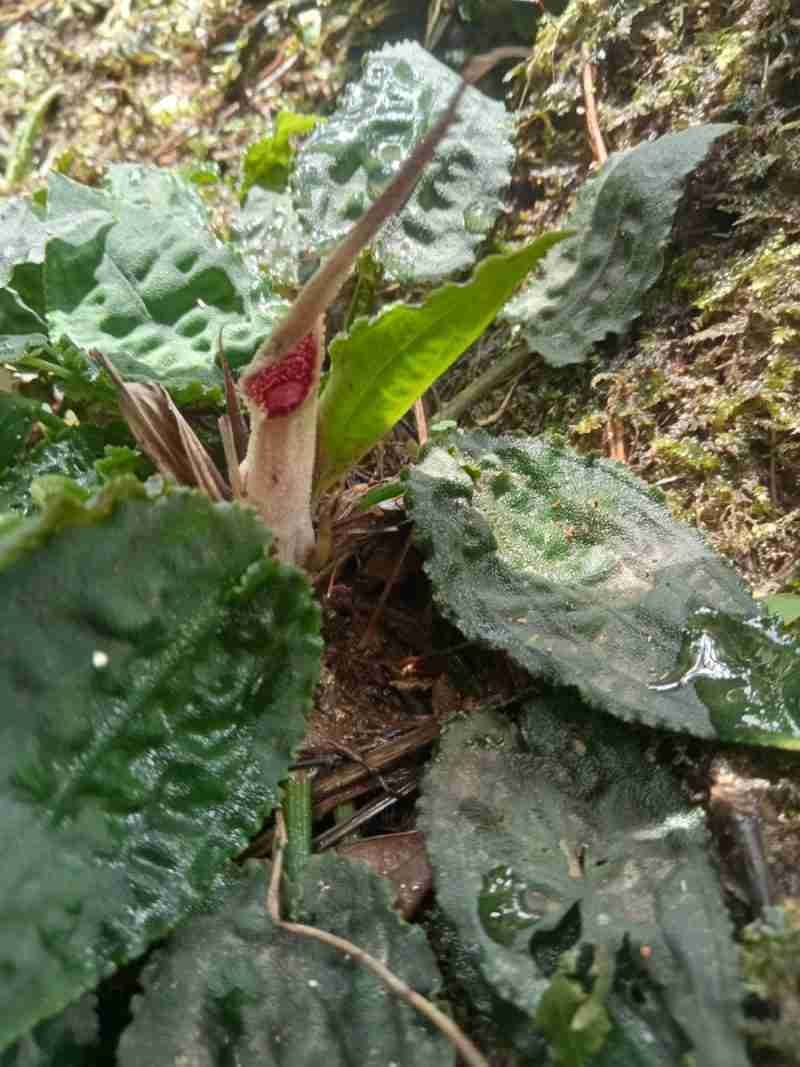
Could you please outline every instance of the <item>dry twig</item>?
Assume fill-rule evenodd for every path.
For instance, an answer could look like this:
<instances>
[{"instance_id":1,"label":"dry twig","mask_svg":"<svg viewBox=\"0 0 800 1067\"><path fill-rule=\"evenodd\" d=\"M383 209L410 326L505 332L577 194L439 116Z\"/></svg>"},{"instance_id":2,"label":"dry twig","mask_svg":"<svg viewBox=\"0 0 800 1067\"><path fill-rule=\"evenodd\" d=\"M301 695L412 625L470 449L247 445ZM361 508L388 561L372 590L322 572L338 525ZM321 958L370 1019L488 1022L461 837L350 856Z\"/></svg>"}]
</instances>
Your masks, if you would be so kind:
<instances>
[{"instance_id":1,"label":"dry twig","mask_svg":"<svg viewBox=\"0 0 800 1067\"><path fill-rule=\"evenodd\" d=\"M608 153L603 138L599 122L594 91L594 68L588 56L588 50L584 48L583 57L582 84L584 97L587 127L590 141L596 162L601 165L607 161Z\"/></svg>"},{"instance_id":2,"label":"dry twig","mask_svg":"<svg viewBox=\"0 0 800 1067\"><path fill-rule=\"evenodd\" d=\"M468 1067L489 1067L488 1062L477 1048L463 1033L453 1020L401 980L381 962L350 941L316 927L282 919L280 911L280 887L283 851L287 840L282 811L278 809L276 813L276 845L267 900L267 908L274 923L288 932L314 939L339 951L367 969L381 981L394 993L420 1013L445 1036Z\"/></svg>"}]
</instances>

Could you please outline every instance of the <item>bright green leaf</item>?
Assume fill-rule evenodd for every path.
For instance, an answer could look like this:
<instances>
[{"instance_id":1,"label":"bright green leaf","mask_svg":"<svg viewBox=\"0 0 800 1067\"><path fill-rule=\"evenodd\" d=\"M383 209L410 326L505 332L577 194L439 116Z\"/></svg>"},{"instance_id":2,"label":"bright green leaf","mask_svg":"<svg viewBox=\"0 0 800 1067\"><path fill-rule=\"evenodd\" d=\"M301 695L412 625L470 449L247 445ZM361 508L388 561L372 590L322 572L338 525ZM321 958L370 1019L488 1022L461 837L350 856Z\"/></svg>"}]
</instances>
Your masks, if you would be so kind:
<instances>
[{"instance_id":1,"label":"bright green leaf","mask_svg":"<svg viewBox=\"0 0 800 1067\"><path fill-rule=\"evenodd\" d=\"M0 751L0 994L0 1049L59 1011L118 965L141 953L205 900L229 859L245 845L275 801L277 786L301 737L319 662L318 613L301 573L266 558L268 534L252 514L234 505L215 505L199 494L181 490L149 501L141 484L131 477L116 480L85 504L71 495L54 496L36 517L0 525L0 624L3 634L0 696L3 718Z\"/></svg>"},{"instance_id":2,"label":"bright green leaf","mask_svg":"<svg viewBox=\"0 0 800 1067\"><path fill-rule=\"evenodd\" d=\"M800 595L794 594L776 594L766 598L765 603L766 610L771 614L779 616L787 626L796 622L800 617Z\"/></svg>"},{"instance_id":3,"label":"bright green leaf","mask_svg":"<svg viewBox=\"0 0 800 1067\"><path fill-rule=\"evenodd\" d=\"M406 486L403 481L394 481L383 483L366 492L358 501L358 511L365 512L384 502L396 500L405 494Z\"/></svg>"},{"instance_id":4,"label":"bright green leaf","mask_svg":"<svg viewBox=\"0 0 800 1067\"><path fill-rule=\"evenodd\" d=\"M479 264L470 280L462 284L449 283L434 291L420 307L395 304L371 320L357 319L348 335L335 337L329 348L331 367L321 399L319 441L319 488L326 488L342 475L387 433L424 392L492 322L500 306L551 247L568 235L548 233L519 251L488 257Z\"/></svg>"},{"instance_id":5,"label":"bright green leaf","mask_svg":"<svg viewBox=\"0 0 800 1067\"><path fill-rule=\"evenodd\" d=\"M202 1064L206 1067L298 1067L302 1065L385 1067L445 1067L455 1060L450 1046L415 1010L389 993L367 969L333 948L275 927L265 911L266 887L262 871L243 876L220 900L215 914L198 918L179 931L164 950L156 954L142 977L145 993L134 1002L134 1022L122 1036L119 1067L166 1067L177 1064ZM303 899L312 911L314 924L351 941L378 958L422 996L435 994L439 980L433 955L420 928L407 925L392 907L392 895L387 883L370 872L366 866L327 854L310 859Z\"/></svg>"},{"instance_id":6,"label":"bright green leaf","mask_svg":"<svg viewBox=\"0 0 800 1067\"><path fill-rule=\"evenodd\" d=\"M320 120L317 116L282 111L276 116L274 133L249 146L245 153L243 164L243 176L240 191L240 203L244 203L252 186L257 185L274 192L285 192L295 152L292 139L310 132Z\"/></svg>"},{"instance_id":7,"label":"bright green leaf","mask_svg":"<svg viewBox=\"0 0 800 1067\"><path fill-rule=\"evenodd\" d=\"M549 1039L553 1048L553 1067L584 1067L594 1054L603 1049L612 1026L603 1002L608 990L592 975L586 977L591 987L587 990L576 977L560 970L551 980L549 986L540 999L536 1013L536 1022Z\"/></svg>"}]
</instances>

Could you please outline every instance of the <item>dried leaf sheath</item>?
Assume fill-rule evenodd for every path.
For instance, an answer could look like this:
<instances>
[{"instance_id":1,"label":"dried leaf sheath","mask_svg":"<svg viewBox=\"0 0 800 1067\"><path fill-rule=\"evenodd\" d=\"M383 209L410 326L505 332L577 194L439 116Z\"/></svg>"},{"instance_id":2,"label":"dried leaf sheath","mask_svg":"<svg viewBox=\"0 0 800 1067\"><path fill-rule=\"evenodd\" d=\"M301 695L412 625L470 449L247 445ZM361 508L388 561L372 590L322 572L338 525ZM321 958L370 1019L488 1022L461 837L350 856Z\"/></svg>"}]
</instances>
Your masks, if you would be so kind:
<instances>
[{"instance_id":1,"label":"dried leaf sheath","mask_svg":"<svg viewBox=\"0 0 800 1067\"><path fill-rule=\"evenodd\" d=\"M90 354L108 373L118 390L121 410L133 435L145 453L153 460L160 472L187 486L196 486L214 500L230 499L231 493L218 469L192 428L162 386L154 382L140 383L125 382L110 360L99 351L93 350Z\"/></svg>"}]
</instances>

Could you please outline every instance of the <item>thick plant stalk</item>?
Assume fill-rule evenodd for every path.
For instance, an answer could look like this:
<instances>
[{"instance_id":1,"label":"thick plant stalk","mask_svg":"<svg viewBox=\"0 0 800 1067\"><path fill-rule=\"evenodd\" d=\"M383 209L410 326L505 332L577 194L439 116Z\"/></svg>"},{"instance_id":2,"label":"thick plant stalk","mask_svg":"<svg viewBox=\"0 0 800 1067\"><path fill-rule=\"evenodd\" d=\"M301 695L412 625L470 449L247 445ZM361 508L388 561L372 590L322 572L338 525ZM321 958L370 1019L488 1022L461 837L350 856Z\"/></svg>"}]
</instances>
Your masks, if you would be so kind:
<instances>
[{"instance_id":1,"label":"thick plant stalk","mask_svg":"<svg viewBox=\"0 0 800 1067\"><path fill-rule=\"evenodd\" d=\"M323 316L340 291L358 255L385 222L405 205L420 175L456 117L464 91L499 60L528 53L506 47L473 59L443 113L409 156L391 182L302 289L287 315L243 371L239 381L251 416L251 436L241 472L246 497L272 531L278 555L282 560L303 565L315 548L311 503L316 448L319 376L323 351Z\"/></svg>"},{"instance_id":2,"label":"thick plant stalk","mask_svg":"<svg viewBox=\"0 0 800 1067\"><path fill-rule=\"evenodd\" d=\"M303 565L315 546L311 501L316 448L319 376L324 345L324 321L319 317L309 336L312 341L308 371L301 383L291 380L267 384L267 390L245 389L245 397L250 415L250 435L246 456L240 468L245 498L272 531L277 555L282 561ZM284 411L280 405L264 403L264 392L284 400L287 390L294 386L307 390L298 407Z\"/></svg>"}]
</instances>

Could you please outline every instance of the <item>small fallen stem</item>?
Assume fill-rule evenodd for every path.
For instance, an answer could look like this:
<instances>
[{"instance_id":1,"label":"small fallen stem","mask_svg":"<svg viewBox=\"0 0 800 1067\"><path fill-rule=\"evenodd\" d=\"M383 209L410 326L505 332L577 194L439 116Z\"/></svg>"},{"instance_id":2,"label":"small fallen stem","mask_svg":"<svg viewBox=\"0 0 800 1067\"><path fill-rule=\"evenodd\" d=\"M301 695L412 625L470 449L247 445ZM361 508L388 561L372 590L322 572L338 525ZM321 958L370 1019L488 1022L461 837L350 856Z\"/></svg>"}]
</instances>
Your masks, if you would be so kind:
<instances>
[{"instance_id":1,"label":"small fallen stem","mask_svg":"<svg viewBox=\"0 0 800 1067\"><path fill-rule=\"evenodd\" d=\"M475 418L476 425L483 427L494 424L502 417L515 391L525 372L524 369L515 379L508 390L501 404L497 410L490 415L482 419Z\"/></svg>"},{"instance_id":2,"label":"small fallen stem","mask_svg":"<svg viewBox=\"0 0 800 1067\"><path fill-rule=\"evenodd\" d=\"M359 643L358 648L365 648L371 643L379 620L392 589L396 582L404 561L412 543L413 534L409 533L391 573L387 579L378 602L371 616L366 629Z\"/></svg>"},{"instance_id":3,"label":"small fallen stem","mask_svg":"<svg viewBox=\"0 0 800 1067\"><path fill-rule=\"evenodd\" d=\"M342 839L351 835L376 816L384 812L404 798L413 794L418 788L418 783L416 777L401 785L394 787L393 792L384 794L374 800L369 802L349 817L339 822L332 828L318 835L313 842L315 851L322 851L331 847Z\"/></svg>"},{"instance_id":4,"label":"small fallen stem","mask_svg":"<svg viewBox=\"0 0 800 1067\"><path fill-rule=\"evenodd\" d=\"M602 165L608 158L608 153L603 138L599 122L594 89L594 68L588 56L588 51L584 46L583 55L582 84L588 133L596 163Z\"/></svg>"},{"instance_id":5,"label":"small fallen stem","mask_svg":"<svg viewBox=\"0 0 800 1067\"><path fill-rule=\"evenodd\" d=\"M417 439L420 447L424 446L428 440L428 429L424 406L421 396L415 401L414 410L417 427Z\"/></svg>"},{"instance_id":6,"label":"small fallen stem","mask_svg":"<svg viewBox=\"0 0 800 1067\"><path fill-rule=\"evenodd\" d=\"M276 813L276 845L267 901L268 911L274 923L288 932L307 937L327 945L348 956L376 976L388 989L414 1008L439 1030L454 1047L468 1067L489 1067L488 1062L477 1048L463 1033L453 1020L401 980L381 962L350 941L316 927L287 921L281 918L280 903L280 888L282 869L282 857L287 838L282 812L279 808Z\"/></svg>"},{"instance_id":7,"label":"small fallen stem","mask_svg":"<svg viewBox=\"0 0 800 1067\"><path fill-rule=\"evenodd\" d=\"M526 368L534 358L524 346L519 346L508 354L496 360L477 378L448 401L432 418L433 422L449 420L457 420L480 400L515 374Z\"/></svg>"}]
</instances>

